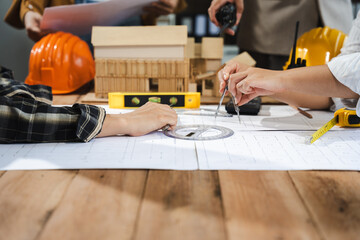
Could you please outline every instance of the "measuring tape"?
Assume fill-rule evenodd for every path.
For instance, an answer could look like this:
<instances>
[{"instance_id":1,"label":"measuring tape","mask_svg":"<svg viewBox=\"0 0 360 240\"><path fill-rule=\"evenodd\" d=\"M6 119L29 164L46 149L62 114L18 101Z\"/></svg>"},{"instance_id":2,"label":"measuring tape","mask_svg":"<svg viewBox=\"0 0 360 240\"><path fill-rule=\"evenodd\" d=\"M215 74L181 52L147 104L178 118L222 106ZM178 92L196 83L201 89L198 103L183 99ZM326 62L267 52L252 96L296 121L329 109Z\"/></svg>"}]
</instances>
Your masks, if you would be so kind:
<instances>
[{"instance_id":1,"label":"measuring tape","mask_svg":"<svg viewBox=\"0 0 360 240\"><path fill-rule=\"evenodd\" d=\"M344 108L337 110L334 114L334 118L332 119L322 127L314 133L310 139L310 143L313 143L333 127L333 126L338 125L342 127L360 127L360 118L356 115L356 111L354 110L350 110L346 108Z\"/></svg>"},{"instance_id":2,"label":"measuring tape","mask_svg":"<svg viewBox=\"0 0 360 240\"><path fill-rule=\"evenodd\" d=\"M170 105L175 108L200 108L200 93L196 92L190 92L182 93L178 92L150 93L131 93L113 92L108 93L109 103L109 108L136 108L140 107L146 103L146 102L150 101L154 102L154 99L156 99L156 102Z\"/></svg>"}]
</instances>

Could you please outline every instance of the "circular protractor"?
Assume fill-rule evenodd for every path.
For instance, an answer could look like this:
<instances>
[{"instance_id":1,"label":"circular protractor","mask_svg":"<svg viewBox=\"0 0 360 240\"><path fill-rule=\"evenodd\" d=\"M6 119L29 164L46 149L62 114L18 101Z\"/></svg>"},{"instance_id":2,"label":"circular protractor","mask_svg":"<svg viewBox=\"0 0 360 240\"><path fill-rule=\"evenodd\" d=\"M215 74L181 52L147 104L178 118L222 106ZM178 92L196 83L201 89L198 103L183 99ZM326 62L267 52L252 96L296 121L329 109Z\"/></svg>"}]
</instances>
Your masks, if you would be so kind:
<instances>
[{"instance_id":1,"label":"circular protractor","mask_svg":"<svg viewBox=\"0 0 360 240\"><path fill-rule=\"evenodd\" d=\"M172 130L163 132L165 135L171 137L179 139L190 140L213 140L226 138L231 136L235 133L230 129L225 127L213 125L182 125L176 127Z\"/></svg>"}]
</instances>

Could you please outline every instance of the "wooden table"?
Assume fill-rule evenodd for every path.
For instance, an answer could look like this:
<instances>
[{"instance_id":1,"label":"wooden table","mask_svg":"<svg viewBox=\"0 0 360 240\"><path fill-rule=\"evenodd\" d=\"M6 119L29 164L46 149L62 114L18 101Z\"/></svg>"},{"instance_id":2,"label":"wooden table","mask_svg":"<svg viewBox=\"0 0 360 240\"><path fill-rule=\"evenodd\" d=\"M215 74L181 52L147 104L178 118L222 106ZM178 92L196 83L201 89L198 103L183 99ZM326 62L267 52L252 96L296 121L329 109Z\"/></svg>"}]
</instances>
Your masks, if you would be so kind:
<instances>
[{"instance_id":1,"label":"wooden table","mask_svg":"<svg viewBox=\"0 0 360 240\"><path fill-rule=\"evenodd\" d=\"M277 240L294 239L360 239L360 172L344 171L168 171L146 170L77 170L51 171L0 171L0 240L23 239L87 239L206 239L273 239ZM70 104L79 100L80 95L55 96L54 104Z\"/></svg>"}]
</instances>

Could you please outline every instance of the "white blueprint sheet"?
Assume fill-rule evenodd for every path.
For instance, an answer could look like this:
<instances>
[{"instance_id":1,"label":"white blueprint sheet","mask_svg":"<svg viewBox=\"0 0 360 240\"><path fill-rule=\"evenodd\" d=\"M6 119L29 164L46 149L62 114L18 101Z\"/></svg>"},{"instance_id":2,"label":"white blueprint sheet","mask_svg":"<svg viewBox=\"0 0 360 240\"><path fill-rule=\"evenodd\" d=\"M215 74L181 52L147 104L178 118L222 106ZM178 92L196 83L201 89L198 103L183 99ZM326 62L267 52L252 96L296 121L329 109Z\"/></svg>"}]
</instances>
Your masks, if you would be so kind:
<instances>
[{"instance_id":1,"label":"white blueprint sheet","mask_svg":"<svg viewBox=\"0 0 360 240\"><path fill-rule=\"evenodd\" d=\"M235 134L231 137L225 139L208 141L196 141L179 140L167 137L161 132L156 132L140 137L129 137L123 136L95 139L88 143L11 144L0 145L0 170L35 169L91 169L95 168L142 169L206 170L211 169L273 170L318 169L360 170L360 131L356 129L341 129L337 127L327 133L312 145L305 143L305 139L309 138L314 131L333 117L333 113L312 111L313 119L307 119L288 106L263 106L259 116L241 116L241 125L236 117L229 118L218 117L215 123L214 117L186 115L179 115L179 124L215 124L225 126L234 130ZM107 109L107 113L117 113L121 110Z\"/></svg>"},{"instance_id":2,"label":"white blueprint sheet","mask_svg":"<svg viewBox=\"0 0 360 240\"><path fill-rule=\"evenodd\" d=\"M239 131L231 138L205 142L196 142L197 151L199 162L199 168L204 170L217 169L252 170L308 170L312 169L337 170L360 170L360 131L333 131L328 133L311 145L304 140L311 136L312 132L306 132L290 131L286 132L272 131Z\"/></svg>"},{"instance_id":3,"label":"white blueprint sheet","mask_svg":"<svg viewBox=\"0 0 360 240\"><path fill-rule=\"evenodd\" d=\"M162 132L157 132L141 137L112 137L95 139L87 143L51 143L29 144L4 144L0 145L0 170L35 169L88 169L101 168L142 169L167 169L190 170L198 169L198 166L195 149L195 143L191 141L179 140L167 137Z\"/></svg>"},{"instance_id":4,"label":"white blueprint sheet","mask_svg":"<svg viewBox=\"0 0 360 240\"><path fill-rule=\"evenodd\" d=\"M149 4L155 0L110 0L97 3L69 5L60 6L45 8L41 25L41 29L53 32L60 31L68 32L79 35L89 34L91 32L92 26L111 26L120 23L130 17L140 15L143 7Z\"/></svg>"}]
</instances>

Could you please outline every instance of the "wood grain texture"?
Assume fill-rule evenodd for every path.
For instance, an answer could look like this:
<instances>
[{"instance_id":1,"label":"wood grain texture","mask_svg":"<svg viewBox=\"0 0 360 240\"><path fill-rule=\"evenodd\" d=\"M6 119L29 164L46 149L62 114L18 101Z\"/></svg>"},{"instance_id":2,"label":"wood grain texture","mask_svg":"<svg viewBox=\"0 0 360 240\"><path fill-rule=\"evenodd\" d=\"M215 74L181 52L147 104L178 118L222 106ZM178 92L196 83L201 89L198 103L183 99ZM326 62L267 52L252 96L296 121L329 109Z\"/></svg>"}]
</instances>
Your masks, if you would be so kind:
<instances>
[{"instance_id":1,"label":"wood grain texture","mask_svg":"<svg viewBox=\"0 0 360 240\"><path fill-rule=\"evenodd\" d=\"M75 103L80 97L80 95L76 94L70 94L68 95L53 95L53 104L56 105L71 105Z\"/></svg>"},{"instance_id":2,"label":"wood grain texture","mask_svg":"<svg viewBox=\"0 0 360 240\"><path fill-rule=\"evenodd\" d=\"M216 171L149 171L146 189L135 234L134 239L156 239L158 240L165 239L179 240L204 239L210 240L215 239L226 239L220 191L218 183L218 176Z\"/></svg>"},{"instance_id":3,"label":"wood grain texture","mask_svg":"<svg viewBox=\"0 0 360 240\"><path fill-rule=\"evenodd\" d=\"M301 171L297 172L289 172L304 202L311 213L324 238L331 240L356 239L360 239L360 174L357 172L331 171L318 171L304 172Z\"/></svg>"},{"instance_id":4,"label":"wood grain texture","mask_svg":"<svg viewBox=\"0 0 360 240\"><path fill-rule=\"evenodd\" d=\"M319 234L311 218L301 200L287 172L261 171L219 171L220 183L226 220L228 239L236 240L239 239L321 239Z\"/></svg>"},{"instance_id":5,"label":"wood grain texture","mask_svg":"<svg viewBox=\"0 0 360 240\"><path fill-rule=\"evenodd\" d=\"M63 200L42 232L39 239L49 240L66 239L85 239L89 240L94 239L130 239L133 233L137 215L144 189L147 173L147 171L133 170L81 170L70 186Z\"/></svg>"},{"instance_id":6,"label":"wood grain texture","mask_svg":"<svg viewBox=\"0 0 360 240\"><path fill-rule=\"evenodd\" d=\"M61 200L67 188L75 175L78 171L9 171L1 177L0 186L0 239L5 239L10 240L14 239L18 240L23 239L35 239L54 211Z\"/></svg>"}]
</instances>

